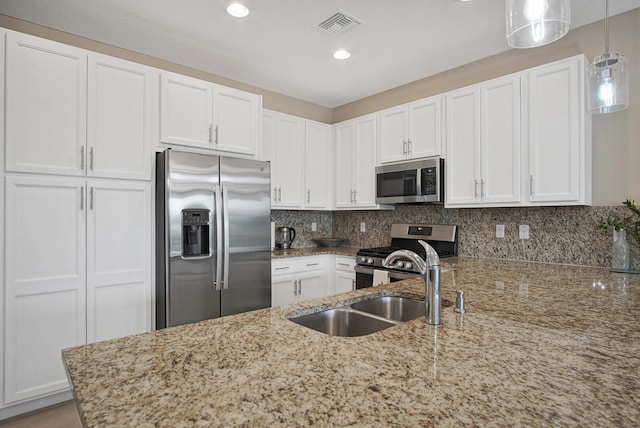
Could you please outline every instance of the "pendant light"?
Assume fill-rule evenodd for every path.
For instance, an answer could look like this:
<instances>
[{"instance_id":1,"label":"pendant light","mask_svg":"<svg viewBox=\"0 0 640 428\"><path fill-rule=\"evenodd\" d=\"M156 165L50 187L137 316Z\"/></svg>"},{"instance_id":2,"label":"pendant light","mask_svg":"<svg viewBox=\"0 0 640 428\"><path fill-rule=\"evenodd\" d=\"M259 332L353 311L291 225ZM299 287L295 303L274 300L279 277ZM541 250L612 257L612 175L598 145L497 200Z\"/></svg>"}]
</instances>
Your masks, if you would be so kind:
<instances>
[{"instance_id":1,"label":"pendant light","mask_svg":"<svg viewBox=\"0 0 640 428\"><path fill-rule=\"evenodd\" d=\"M566 35L570 28L570 0L505 0L506 10L506 32L508 45L514 48L532 48L548 44L557 40Z\"/></svg>"},{"instance_id":2,"label":"pendant light","mask_svg":"<svg viewBox=\"0 0 640 428\"><path fill-rule=\"evenodd\" d=\"M609 113L623 110L629 106L629 83L627 71L627 61L625 57L617 52L609 52L608 9L608 0L605 0L605 53L594 58L594 61L589 65L588 70L589 92L590 109L593 114L598 114Z\"/></svg>"}]
</instances>

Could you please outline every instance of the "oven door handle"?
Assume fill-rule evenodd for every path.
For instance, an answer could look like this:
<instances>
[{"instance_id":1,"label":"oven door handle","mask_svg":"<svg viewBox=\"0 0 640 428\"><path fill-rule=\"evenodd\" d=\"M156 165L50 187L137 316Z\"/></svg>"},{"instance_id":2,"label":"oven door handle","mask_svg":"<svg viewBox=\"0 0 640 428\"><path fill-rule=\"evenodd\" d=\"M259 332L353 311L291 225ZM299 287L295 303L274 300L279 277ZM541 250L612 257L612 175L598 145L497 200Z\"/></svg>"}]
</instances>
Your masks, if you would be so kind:
<instances>
[{"instance_id":1,"label":"oven door handle","mask_svg":"<svg viewBox=\"0 0 640 428\"><path fill-rule=\"evenodd\" d=\"M422 276L419 273L401 272L389 270L391 280L400 280L418 278ZM368 275L373 275L373 271L377 268L369 266L355 265L355 272ZM378 269L381 270L387 270L385 269Z\"/></svg>"}]
</instances>

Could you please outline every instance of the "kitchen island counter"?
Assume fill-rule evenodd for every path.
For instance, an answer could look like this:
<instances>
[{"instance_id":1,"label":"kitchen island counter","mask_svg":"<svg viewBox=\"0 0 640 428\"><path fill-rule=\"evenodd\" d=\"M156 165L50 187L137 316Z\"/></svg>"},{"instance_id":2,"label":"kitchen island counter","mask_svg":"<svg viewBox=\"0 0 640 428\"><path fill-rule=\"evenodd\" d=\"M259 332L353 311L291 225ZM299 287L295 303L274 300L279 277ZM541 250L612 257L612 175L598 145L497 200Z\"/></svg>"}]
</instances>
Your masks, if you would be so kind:
<instances>
[{"instance_id":1,"label":"kitchen island counter","mask_svg":"<svg viewBox=\"0 0 640 428\"><path fill-rule=\"evenodd\" d=\"M425 296L421 281L411 280L278 308L267 309L64 350L63 354L81 418L87 426L339 426L343 425L376 426L490 425L495 426L640 426L640 277L611 273L607 269L492 260L458 258L444 262L458 269L442 273L443 299L455 300L455 290L464 289L467 314L459 315L450 306L442 310L442 324L435 329L421 318L366 336L350 338L327 336L291 322L285 318L375 294Z\"/></svg>"}]
</instances>

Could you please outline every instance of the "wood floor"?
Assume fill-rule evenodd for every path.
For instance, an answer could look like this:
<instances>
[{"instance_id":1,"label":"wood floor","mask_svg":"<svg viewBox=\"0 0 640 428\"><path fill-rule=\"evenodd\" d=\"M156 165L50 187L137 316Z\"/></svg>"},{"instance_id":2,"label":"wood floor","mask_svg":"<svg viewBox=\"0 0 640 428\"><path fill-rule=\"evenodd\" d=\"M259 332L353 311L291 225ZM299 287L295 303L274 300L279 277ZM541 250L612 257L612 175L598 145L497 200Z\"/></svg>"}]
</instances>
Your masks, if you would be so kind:
<instances>
[{"instance_id":1,"label":"wood floor","mask_svg":"<svg viewBox=\"0 0 640 428\"><path fill-rule=\"evenodd\" d=\"M0 421L0 427L5 428L81 428L82 426L76 410L75 404L71 401L54 406L35 412L9 419L5 421Z\"/></svg>"}]
</instances>

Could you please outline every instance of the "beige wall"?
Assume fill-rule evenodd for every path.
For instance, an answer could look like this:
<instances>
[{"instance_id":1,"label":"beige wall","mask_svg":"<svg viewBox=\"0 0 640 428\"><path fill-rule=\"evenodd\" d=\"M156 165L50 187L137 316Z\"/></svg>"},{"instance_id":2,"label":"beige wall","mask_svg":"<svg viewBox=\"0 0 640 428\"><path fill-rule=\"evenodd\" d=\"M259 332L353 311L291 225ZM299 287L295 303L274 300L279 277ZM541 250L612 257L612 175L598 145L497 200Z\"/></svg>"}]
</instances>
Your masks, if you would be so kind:
<instances>
[{"instance_id":1,"label":"beige wall","mask_svg":"<svg viewBox=\"0 0 640 428\"><path fill-rule=\"evenodd\" d=\"M360 100L331 110L314 104L180 65L109 45L0 15L0 26L106 54L222 84L251 92L262 94L264 108L283 112L327 123L334 123L499 76L574 55L584 53L589 61L595 56L604 52L604 29L602 21L570 31L568 35L555 43L535 49L513 50L491 57ZM630 108L621 112L593 117L593 205L617 205L628 198L640 201L640 7L627 13L610 18L610 50L622 52L628 59L631 88Z\"/></svg>"}]
</instances>

